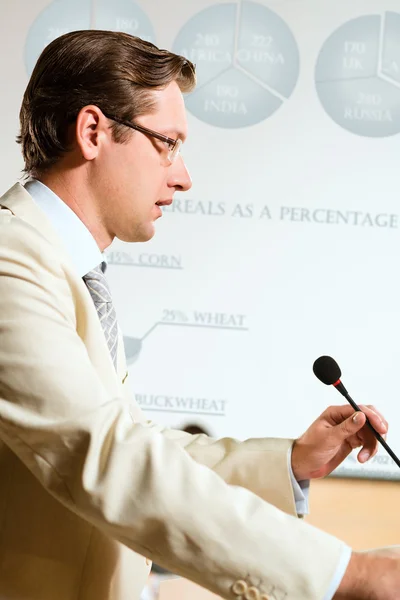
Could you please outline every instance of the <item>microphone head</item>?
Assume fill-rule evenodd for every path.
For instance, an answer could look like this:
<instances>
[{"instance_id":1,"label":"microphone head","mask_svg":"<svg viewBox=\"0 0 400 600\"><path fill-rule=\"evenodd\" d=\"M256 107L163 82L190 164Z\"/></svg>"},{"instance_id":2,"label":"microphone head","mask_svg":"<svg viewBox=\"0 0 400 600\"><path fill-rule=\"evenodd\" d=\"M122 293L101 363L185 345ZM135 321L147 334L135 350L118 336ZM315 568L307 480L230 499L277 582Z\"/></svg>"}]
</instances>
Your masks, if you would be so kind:
<instances>
[{"instance_id":1,"label":"microphone head","mask_svg":"<svg viewBox=\"0 0 400 600\"><path fill-rule=\"evenodd\" d=\"M335 383L340 379L341 375L341 371L339 366L333 358L329 356L321 356L314 362L313 367L313 371L316 377L322 382L327 385L331 385Z\"/></svg>"}]
</instances>

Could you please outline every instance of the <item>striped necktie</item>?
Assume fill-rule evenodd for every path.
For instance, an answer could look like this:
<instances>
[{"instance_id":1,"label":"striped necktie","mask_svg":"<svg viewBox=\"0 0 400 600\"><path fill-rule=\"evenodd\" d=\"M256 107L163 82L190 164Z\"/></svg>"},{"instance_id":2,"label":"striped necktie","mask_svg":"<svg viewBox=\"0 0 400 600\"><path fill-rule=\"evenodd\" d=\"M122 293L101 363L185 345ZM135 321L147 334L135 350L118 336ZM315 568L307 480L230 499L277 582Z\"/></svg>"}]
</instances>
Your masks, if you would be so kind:
<instances>
[{"instance_id":1,"label":"striped necktie","mask_svg":"<svg viewBox=\"0 0 400 600\"><path fill-rule=\"evenodd\" d=\"M110 289L101 265L99 266L87 273L83 279L90 293L98 314L105 336L107 343L115 368L117 368L118 331L116 312L112 300Z\"/></svg>"}]
</instances>

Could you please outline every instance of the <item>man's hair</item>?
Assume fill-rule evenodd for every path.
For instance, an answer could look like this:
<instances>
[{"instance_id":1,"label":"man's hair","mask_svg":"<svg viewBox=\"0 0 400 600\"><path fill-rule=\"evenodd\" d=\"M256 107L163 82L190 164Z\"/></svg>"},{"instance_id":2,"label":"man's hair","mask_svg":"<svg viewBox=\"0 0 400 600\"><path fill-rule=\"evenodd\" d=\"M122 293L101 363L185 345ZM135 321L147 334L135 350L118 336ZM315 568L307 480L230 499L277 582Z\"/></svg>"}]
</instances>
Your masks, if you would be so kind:
<instances>
[{"instance_id":1,"label":"man's hair","mask_svg":"<svg viewBox=\"0 0 400 600\"><path fill-rule=\"evenodd\" d=\"M155 109L155 100L152 91L163 88L174 80L183 93L192 91L195 85L195 69L193 64L186 58L158 48L153 44L125 33L95 30L84 30L69 33L57 38L44 49L36 64L24 95L20 113L20 134L16 141L21 144L27 174L36 175L50 168L68 151L68 131L83 107L92 104L98 106L101 110L122 120L133 121L139 116L150 113ZM123 143L129 139L132 130L113 122L112 128L113 138L116 142Z\"/></svg>"}]
</instances>

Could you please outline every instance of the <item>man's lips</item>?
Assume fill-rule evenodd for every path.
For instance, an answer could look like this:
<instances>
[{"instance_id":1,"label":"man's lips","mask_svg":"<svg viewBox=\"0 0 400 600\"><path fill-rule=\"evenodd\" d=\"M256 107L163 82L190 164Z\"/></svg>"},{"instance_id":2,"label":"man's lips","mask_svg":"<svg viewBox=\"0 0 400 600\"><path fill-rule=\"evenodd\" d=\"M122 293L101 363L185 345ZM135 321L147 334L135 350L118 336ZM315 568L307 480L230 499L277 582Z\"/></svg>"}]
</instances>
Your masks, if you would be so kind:
<instances>
[{"instance_id":1,"label":"man's lips","mask_svg":"<svg viewBox=\"0 0 400 600\"><path fill-rule=\"evenodd\" d=\"M161 206L168 206L172 204L173 200L174 199L167 199L165 200L161 200L156 202L156 205Z\"/></svg>"}]
</instances>

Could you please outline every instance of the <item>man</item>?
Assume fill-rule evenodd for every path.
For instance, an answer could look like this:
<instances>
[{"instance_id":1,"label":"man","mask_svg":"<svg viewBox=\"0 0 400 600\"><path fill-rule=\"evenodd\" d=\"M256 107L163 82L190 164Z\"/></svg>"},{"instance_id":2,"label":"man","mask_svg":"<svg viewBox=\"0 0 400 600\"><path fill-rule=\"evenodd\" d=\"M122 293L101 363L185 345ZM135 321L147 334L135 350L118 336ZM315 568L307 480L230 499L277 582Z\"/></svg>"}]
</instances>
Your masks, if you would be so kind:
<instances>
[{"instance_id":1,"label":"man","mask_svg":"<svg viewBox=\"0 0 400 600\"><path fill-rule=\"evenodd\" d=\"M400 587L400 561L390 555L353 553L345 544L293 517L302 512L308 479L329 474L354 447L362 445L361 463L376 452L376 442L365 426L365 415L344 407L329 407L299 440L262 439L239 442L165 429L147 421L128 393L122 342L104 273L103 251L116 237L129 242L150 240L162 205L171 204L175 190L189 190L191 181L178 149L188 133L182 93L194 88L194 67L184 59L123 33L84 31L64 35L50 44L40 57L27 88L20 113L20 136L26 171L31 177L25 188L18 183L0 199L0 579L0 597L9 600L137 600L150 569L150 560L198 583L222 597L243 600L318 600L334 598L397 598ZM376 410L364 407L372 423L383 436L388 426Z\"/></svg>"}]
</instances>

